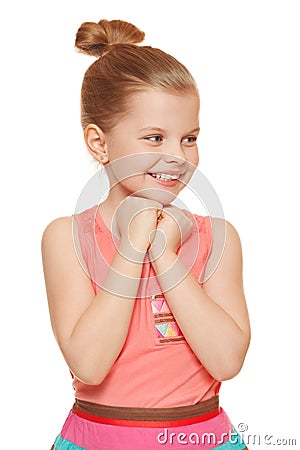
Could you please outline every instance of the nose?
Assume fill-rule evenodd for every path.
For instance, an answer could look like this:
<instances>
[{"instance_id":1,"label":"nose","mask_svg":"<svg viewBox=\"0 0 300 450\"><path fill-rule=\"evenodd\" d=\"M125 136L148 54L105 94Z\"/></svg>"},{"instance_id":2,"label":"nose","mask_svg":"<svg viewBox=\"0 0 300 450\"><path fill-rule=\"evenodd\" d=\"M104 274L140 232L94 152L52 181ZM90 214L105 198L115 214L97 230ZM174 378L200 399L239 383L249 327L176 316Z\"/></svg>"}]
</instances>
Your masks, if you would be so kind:
<instances>
[{"instance_id":1,"label":"nose","mask_svg":"<svg viewBox=\"0 0 300 450\"><path fill-rule=\"evenodd\" d=\"M168 148L164 148L164 152L163 159L168 163L173 163L179 166L184 165L184 164L186 160L185 154L182 148L180 143L172 143L174 144L168 146Z\"/></svg>"},{"instance_id":2,"label":"nose","mask_svg":"<svg viewBox=\"0 0 300 450\"><path fill-rule=\"evenodd\" d=\"M162 160L163 158L165 170L169 170L180 171L184 172L186 169L185 164L186 166L186 160L178 157L171 154L163 154Z\"/></svg>"}]
</instances>

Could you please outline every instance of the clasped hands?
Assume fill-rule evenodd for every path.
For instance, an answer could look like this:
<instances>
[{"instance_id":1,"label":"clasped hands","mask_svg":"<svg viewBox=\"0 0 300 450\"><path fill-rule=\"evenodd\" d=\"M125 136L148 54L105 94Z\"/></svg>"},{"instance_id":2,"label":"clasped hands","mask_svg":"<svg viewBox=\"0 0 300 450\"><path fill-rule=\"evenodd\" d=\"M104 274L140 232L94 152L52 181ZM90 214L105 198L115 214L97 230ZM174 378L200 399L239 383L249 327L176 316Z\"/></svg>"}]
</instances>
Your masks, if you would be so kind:
<instances>
[{"instance_id":1,"label":"clasped hands","mask_svg":"<svg viewBox=\"0 0 300 450\"><path fill-rule=\"evenodd\" d=\"M176 253L180 245L186 240L190 233L192 228L192 222L181 209L173 205L164 206L156 201L145 198L131 195L125 198L119 206L114 217L115 224L114 226L120 237L120 245L118 250L125 257L136 262L143 262L145 254L148 250L151 262L169 252Z\"/></svg>"}]
</instances>

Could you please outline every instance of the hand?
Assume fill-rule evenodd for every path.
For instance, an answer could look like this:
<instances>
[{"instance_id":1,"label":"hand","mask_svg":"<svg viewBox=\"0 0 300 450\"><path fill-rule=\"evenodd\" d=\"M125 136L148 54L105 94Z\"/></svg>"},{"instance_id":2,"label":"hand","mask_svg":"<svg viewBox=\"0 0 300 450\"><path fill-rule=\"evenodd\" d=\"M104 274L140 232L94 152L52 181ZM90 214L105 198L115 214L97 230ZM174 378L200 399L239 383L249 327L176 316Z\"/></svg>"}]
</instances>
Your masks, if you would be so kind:
<instances>
[{"instance_id":1,"label":"hand","mask_svg":"<svg viewBox=\"0 0 300 450\"><path fill-rule=\"evenodd\" d=\"M158 221L163 206L158 202L144 198L135 196L127 196L121 203L118 208L114 217L114 221L113 226L119 235L121 243L120 244L123 254L135 260L138 259L138 253L145 254L151 242L150 240L151 232L156 229Z\"/></svg>"},{"instance_id":2,"label":"hand","mask_svg":"<svg viewBox=\"0 0 300 450\"><path fill-rule=\"evenodd\" d=\"M176 253L179 247L187 238L189 236L192 229L192 222L181 209L171 204L170 206L164 207L160 215L154 237L152 240L149 252L150 257L156 259L164 253L169 251Z\"/></svg>"}]
</instances>

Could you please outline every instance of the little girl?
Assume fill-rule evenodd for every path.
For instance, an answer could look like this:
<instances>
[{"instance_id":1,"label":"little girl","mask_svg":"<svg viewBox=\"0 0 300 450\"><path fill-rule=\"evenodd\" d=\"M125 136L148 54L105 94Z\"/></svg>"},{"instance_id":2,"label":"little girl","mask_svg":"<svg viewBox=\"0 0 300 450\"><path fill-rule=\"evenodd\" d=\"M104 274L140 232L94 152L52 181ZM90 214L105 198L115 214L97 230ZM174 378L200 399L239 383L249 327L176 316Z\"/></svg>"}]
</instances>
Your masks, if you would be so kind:
<instances>
[{"instance_id":1,"label":"little girl","mask_svg":"<svg viewBox=\"0 0 300 450\"><path fill-rule=\"evenodd\" d=\"M219 390L222 381L234 377L241 369L250 342L250 329L242 279L242 253L238 233L230 223L221 219L193 214L172 204L178 194L189 182L199 162L197 139L199 132L199 95L194 79L185 67L171 56L156 48L138 45L145 35L132 24L117 20L102 20L98 23L83 22L76 35L76 49L97 58L84 75L81 94L81 116L86 146L92 157L105 169L110 185L109 195L101 203L69 217L58 218L47 225L42 238L42 257L51 322L56 339L71 373L75 392L75 402L52 448L57 449L117 450L172 449L190 448L245 449L245 444L234 428L224 410L219 404ZM222 257L218 258L223 225L226 226L226 239L222 247Z\"/></svg>"}]
</instances>

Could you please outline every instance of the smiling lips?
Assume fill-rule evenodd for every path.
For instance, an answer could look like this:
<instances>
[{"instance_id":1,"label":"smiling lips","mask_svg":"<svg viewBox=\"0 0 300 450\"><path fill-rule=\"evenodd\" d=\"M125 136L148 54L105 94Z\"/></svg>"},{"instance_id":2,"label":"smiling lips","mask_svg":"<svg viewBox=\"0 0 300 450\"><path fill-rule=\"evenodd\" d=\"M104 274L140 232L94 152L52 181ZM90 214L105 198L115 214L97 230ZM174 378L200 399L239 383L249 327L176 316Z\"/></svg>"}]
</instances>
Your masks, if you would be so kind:
<instances>
[{"instance_id":1,"label":"smiling lips","mask_svg":"<svg viewBox=\"0 0 300 450\"><path fill-rule=\"evenodd\" d=\"M176 185L181 174L179 173L175 174L167 173L149 173L150 176L155 179L155 181L166 186L172 187Z\"/></svg>"},{"instance_id":2,"label":"smiling lips","mask_svg":"<svg viewBox=\"0 0 300 450\"><path fill-rule=\"evenodd\" d=\"M177 180L179 178L179 174L177 175L168 174L164 173L150 173L151 176L157 179L166 181L171 180Z\"/></svg>"}]
</instances>

